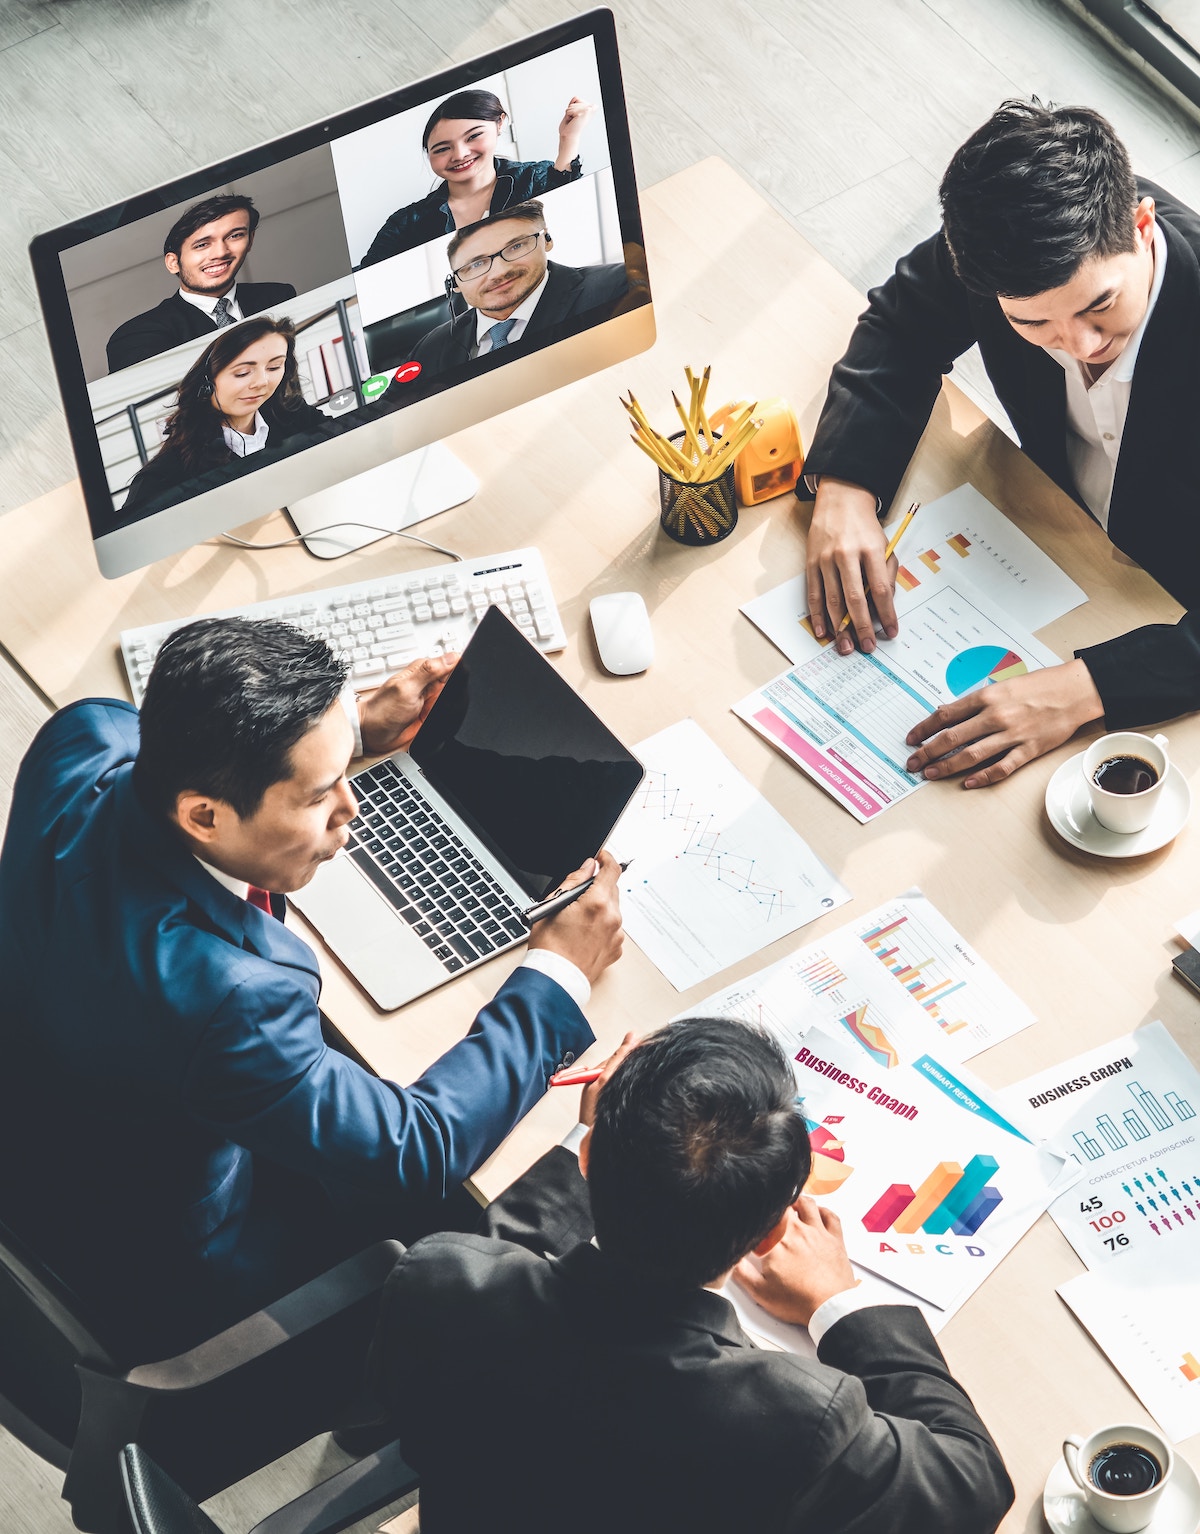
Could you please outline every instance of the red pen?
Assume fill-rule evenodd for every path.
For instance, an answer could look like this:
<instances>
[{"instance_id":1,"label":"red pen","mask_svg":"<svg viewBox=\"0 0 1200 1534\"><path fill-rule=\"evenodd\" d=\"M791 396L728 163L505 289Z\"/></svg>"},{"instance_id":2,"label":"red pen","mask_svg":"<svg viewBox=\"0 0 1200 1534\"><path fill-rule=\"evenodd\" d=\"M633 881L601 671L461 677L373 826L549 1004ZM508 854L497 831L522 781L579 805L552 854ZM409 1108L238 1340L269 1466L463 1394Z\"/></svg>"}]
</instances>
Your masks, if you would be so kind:
<instances>
[{"instance_id":1,"label":"red pen","mask_svg":"<svg viewBox=\"0 0 1200 1534\"><path fill-rule=\"evenodd\" d=\"M598 1080L603 1073L604 1066L563 1071L551 1077L548 1084L552 1087L565 1086L585 1086L593 1083Z\"/></svg>"}]
</instances>

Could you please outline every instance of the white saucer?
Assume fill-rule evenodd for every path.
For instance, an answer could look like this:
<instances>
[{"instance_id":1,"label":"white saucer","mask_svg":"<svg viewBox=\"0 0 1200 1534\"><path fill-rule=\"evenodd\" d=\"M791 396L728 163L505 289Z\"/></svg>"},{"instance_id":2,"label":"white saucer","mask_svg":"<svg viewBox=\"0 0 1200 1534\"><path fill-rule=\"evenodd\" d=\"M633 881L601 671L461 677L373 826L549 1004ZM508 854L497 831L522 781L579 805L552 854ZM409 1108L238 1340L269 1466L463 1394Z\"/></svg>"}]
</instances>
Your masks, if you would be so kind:
<instances>
[{"instance_id":1,"label":"white saucer","mask_svg":"<svg viewBox=\"0 0 1200 1534\"><path fill-rule=\"evenodd\" d=\"M1084 753L1080 752L1061 765L1052 776L1046 788L1045 807L1052 826L1070 844L1083 851L1100 856L1122 858L1138 856L1157 850L1173 840L1186 823L1191 811L1191 792L1187 781L1174 763L1170 763L1163 789L1149 824L1141 831L1133 833L1116 833L1101 825L1094 816L1081 766Z\"/></svg>"},{"instance_id":2,"label":"white saucer","mask_svg":"<svg viewBox=\"0 0 1200 1534\"><path fill-rule=\"evenodd\" d=\"M1151 1522L1146 1526L1144 1534L1195 1534L1200 1520L1200 1483L1191 1465L1176 1453L1174 1472ZM1052 1534L1105 1534L1085 1508L1083 1496L1060 1455L1052 1468L1046 1483L1043 1498L1043 1514Z\"/></svg>"}]
</instances>

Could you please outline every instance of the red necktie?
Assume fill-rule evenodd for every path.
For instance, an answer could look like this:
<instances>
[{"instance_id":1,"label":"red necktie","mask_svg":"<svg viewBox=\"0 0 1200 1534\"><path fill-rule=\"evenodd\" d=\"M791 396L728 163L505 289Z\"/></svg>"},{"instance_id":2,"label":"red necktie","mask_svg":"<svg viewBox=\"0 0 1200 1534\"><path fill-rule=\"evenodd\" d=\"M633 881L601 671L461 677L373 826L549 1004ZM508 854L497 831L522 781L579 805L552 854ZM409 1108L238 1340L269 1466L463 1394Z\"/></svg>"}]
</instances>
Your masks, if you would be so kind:
<instances>
[{"instance_id":1,"label":"red necktie","mask_svg":"<svg viewBox=\"0 0 1200 1534\"><path fill-rule=\"evenodd\" d=\"M271 898L269 892L264 889L249 884L246 898L249 903L270 915L274 915L271 905Z\"/></svg>"}]
</instances>

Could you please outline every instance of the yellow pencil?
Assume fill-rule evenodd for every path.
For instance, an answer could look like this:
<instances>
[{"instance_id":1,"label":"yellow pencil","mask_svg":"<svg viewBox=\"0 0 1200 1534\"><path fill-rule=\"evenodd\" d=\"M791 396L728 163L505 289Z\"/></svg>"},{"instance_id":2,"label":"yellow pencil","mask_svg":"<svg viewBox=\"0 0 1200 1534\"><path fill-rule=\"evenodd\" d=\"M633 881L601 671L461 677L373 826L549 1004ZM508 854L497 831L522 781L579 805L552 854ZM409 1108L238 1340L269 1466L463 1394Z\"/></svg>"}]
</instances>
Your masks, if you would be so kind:
<instances>
[{"instance_id":1,"label":"yellow pencil","mask_svg":"<svg viewBox=\"0 0 1200 1534\"><path fill-rule=\"evenodd\" d=\"M914 503L905 514L887 544L884 553L884 564L891 558L899 544L900 540L920 508L920 503ZM838 628L839 633L849 626L852 618L847 610Z\"/></svg>"}]
</instances>

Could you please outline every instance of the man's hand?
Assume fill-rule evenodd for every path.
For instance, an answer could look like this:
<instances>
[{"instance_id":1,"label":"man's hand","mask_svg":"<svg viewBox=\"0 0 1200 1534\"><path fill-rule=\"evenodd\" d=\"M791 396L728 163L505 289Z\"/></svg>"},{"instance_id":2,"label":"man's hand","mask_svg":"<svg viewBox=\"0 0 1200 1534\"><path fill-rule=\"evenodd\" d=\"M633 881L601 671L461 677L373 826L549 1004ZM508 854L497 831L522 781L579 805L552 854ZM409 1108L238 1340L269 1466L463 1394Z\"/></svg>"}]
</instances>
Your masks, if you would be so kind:
<instances>
[{"instance_id":1,"label":"man's hand","mask_svg":"<svg viewBox=\"0 0 1200 1534\"><path fill-rule=\"evenodd\" d=\"M852 653L855 634L862 651L870 653L876 644L872 605L889 639L899 633L894 606L895 559L884 562L887 539L876 514L876 496L859 486L823 475L818 486L807 544L807 579L810 619L816 638L834 637L840 654ZM848 609L852 625L842 632L840 626Z\"/></svg>"},{"instance_id":2,"label":"man's hand","mask_svg":"<svg viewBox=\"0 0 1200 1534\"><path fill-rule=\"evenodd\" d=\"M1103 704L1084 661L1075 660L994 684L942 706L910 731L905 743L918 747L907 761L907 770L932 779L951 776L990 761L991 765L968 776L963 786L969 789L999 783L1023 765L1066 741L1078 728L1103 716Z\"/></svg>"},{"instance_id":3,"label":"man's hand","mask_svg":"<svg viewBox=\"0 0 1200 1534\"><path fill-rule=\"evenodd\" d=\"M405 748L413 739L458 660L457 654L416 660L373 692L359 699L359 712L364 751L368 755L384 754Z\"/></svg>"},{"instance_id":4,"label":"man's hand","mask_svg":"<svg viewBox=\"0 0 1200 1534\"><path fill-rule=\"evenodd\" d=\"M778 1319L807 1326L814 1312L828 1299L857 1285L842 1237L840 1220L836 1214L818 1204L814 1198L801 1195L788 1213L786 1230L782 1239L762 1258L744 1258L733 1271L736 1280L758 1304Z\"/></svg>"},{"instance_id":5,"label":"man's hand","mask_svg":"<svg viewBox=\"0 0 1200 1534\"><path fill-rule=\"evenodd\" d=\"M564 888L586 879L596 872L596 880L585 893L557 914L534 924L529 942L529 949L542 948L559 953L576 965L593 985L602 972L620 956L623 943L623 934L617 886L620 866L610 853L602 850L598 860L590 860L563 881Z\"/></svg>"},{"instance_id":6,"label":"man's hand","mask_svg":"<svg viewBox=\"0 0 1200 1534\"><path fill-rule=\"evenodd\" d=\"M605 1062L600 1077L582 1090L579 1111L579 1121L589 1127L594 1124L596 1107L601 1091L616 1069L626 1057L637 1045L639 1041L633 1032L628 1032L620 1045Z\"/></svg>"}]
</instances>

